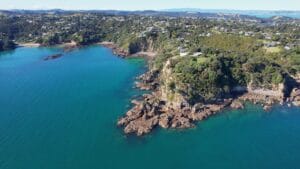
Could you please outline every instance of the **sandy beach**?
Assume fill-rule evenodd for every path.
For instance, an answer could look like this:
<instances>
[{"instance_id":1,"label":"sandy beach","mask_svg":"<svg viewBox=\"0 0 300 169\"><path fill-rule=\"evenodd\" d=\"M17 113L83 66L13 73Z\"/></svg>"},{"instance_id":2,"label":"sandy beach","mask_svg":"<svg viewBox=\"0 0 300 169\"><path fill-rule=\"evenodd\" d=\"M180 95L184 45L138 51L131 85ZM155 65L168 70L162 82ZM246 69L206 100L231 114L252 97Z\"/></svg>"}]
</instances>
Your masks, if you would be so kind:
<instances>
[{"instance_id":1,"label":"sandy beach","mask_svg":"<svg viewBox=\"0 0 300 169\"><path fill-rule=\"evenodd\" d=\"M17 43L19 47L40 47L41 45L42 44L36 43Z\"/></svg>"}]
</instances>

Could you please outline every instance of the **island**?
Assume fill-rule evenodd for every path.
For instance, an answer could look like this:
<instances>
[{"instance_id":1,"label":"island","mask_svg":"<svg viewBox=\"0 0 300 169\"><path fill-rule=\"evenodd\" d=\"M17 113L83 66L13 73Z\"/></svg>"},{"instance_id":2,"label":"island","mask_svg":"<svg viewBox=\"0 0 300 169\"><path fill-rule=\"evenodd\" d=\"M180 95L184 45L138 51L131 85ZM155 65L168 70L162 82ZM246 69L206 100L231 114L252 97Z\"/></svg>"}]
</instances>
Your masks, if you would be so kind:
<instances>
[{"instance_id":1,"label":"island","mask_svg":"<svg viewBox=\"0 0 300 169\"><path fill-rule=\"evenodd\" d=\"M141 89L150 91L150 94L144 94L142 99L132 101L133 107L122 117L118 120L117 125L123 127L125 133L129 134L133 133L139 136L149 133L156 127L181 129L194 127L196 122L204 120L220 112L226 108L237 109L242 109L246 101L262 105L266 111L270 110L274 104L285 104L289 106L300 106L300 19L281 17L259 18L248 15L177 12L141 11L136 12L116 11L41 11L22 11L21 15L19 11L2 11L0 19L0 31L1 35L0 50L14 49L14 43L20 44L25 43L36 43L42 46L50 46L71 43L73 47L95 44L99 44L111 48L116 55L124 58L141 56L146 58L148 62L148 71L144 74L137 78L136 86ZM54 59L63 55L60 54L48 57Z\"/></svg>"}]
</instances>

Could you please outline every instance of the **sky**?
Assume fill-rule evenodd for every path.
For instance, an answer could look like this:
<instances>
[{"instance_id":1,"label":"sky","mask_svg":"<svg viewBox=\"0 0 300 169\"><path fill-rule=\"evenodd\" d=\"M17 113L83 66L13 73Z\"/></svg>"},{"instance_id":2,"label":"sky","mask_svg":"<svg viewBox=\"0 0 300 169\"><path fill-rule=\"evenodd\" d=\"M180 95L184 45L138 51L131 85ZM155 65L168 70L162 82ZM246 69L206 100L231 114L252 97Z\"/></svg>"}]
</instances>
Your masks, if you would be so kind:
<instances>
[{"instance_id":1,"label":"sky","mask_svg":"<svg viewBox=\"0 0 300 169\"><path fill-rule=\"evenodd\" d=\"M104 9L127 10L158 10L162 9L183 8L189 8L212 9L228 9L251 10L300 10L300 0L0 0L0 9L80 9L84 10L93 9Z\"/></svg>"}]
</instances>

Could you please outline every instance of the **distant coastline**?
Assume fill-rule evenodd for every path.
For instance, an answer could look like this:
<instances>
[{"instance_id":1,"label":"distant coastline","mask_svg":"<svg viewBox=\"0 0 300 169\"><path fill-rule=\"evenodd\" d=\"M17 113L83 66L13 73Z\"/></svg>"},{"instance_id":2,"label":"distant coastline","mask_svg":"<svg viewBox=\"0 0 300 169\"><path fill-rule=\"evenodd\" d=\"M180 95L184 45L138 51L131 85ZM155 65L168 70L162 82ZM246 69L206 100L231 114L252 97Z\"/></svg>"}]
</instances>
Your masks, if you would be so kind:
<instances>
[{"instance_id":1,"label":"distant coastline","mask_svg":"<svg viewBox=\"0 0 300 169\"><path fill-rule=\"evenodd\" d=\"M206 13L225 14L236 14L243 15L254 16L260 18L264 18L264 19L273 17L277 16L288 17L298 19L300 19L300 10L246 10L228 9L206 9L188 8L181 8L177 9L166 9L162 11L175 12L199 12Z\"/></svg>"},{"instance_id":2,"label":"distant coastline","mask_svg":"<svg viewBox=\"0 0 300 169\"><path fill-rule=\"evenodd\" d=\"M3 14L40 14L44 13L55 14L65 14L77 12L82 13L101 13L113 15L125 15L130 13L134 13L139 15L144 14L151 15L156 15L156 13L162 13L162 12L170 14L175 13L200 13L205 15L206 14L214 14L219 15L217 14L226 15L242 15L260 18L262 19L266 19L278 16L287 17L296 19L300 19L300 10L249 10L227 9L208 9L188 8L175 8L171 9L151 10L137 10L133 11L123 10L74 10L52 9L43 9L39 10L21 9L10 9L6 10L4 9L0 10L0 15Z\"/></svg>"}]
</instances>

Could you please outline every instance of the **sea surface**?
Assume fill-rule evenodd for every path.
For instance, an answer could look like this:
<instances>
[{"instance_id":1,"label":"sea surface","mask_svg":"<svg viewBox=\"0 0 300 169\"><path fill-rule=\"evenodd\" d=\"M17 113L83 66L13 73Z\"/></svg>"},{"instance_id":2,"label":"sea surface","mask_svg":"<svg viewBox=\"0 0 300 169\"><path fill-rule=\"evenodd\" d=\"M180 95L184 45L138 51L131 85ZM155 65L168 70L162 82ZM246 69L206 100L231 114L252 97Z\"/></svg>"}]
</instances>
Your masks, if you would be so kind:
<instances>
[{"instance_id":1,"label":"sea surface","mask_svg":"<svg viewBox=\"0 0 300 169\"><path fill-rule=\"evenodd\" d=\"M231 14L239 14L243 15L254 16L260 18L269 18L277 16L287 17L291 18L300 19L300 11L268 11L250 10L215 10L214 12L220 13ZM212 12L214 11L209 11Z\"/></svg>"},{"instance_id":2,"label":"sea surface","mask_svg":"<svg viewBox=\"0 0 300 169\"><path fill-rule=\"evenodd\" d=\"M182 12L194 12L211 13L230 14L238 14L243 15L254 16L260 18L269 18L277 16L289 17L291 18L300 19L300 13L299 9L298 11L278 10L273 11L271 10L238 10L220 9L206 9L188 8L181 8L177 9L168 9L165 11Z\"/></svg>"},{"instance_id":3,"label":"sea surface","mask_svg":"<svg viewBox=\"0 0 300 169\"><path fill-rule=\"evenodd\" d=\"M113 55L110 49L97 46L90 46L66 53L60 58L53 60L43 61L46 56L63 52L60 48L19 48L13 51L0 53L0 169L193 169L197 168L206 169L270 169L299 169L300 153L300 109L277 106L267 113L263 111L261 107L248 104L245 109L232 111L226 110L223 113L198 124L196 128L185 130L171 130L157 129L145 137L125 136L120 128L116 127L116 120L130 108L130 99L136 97L143 92L133 89L134 80L136 76L146 71L146 62L141 59L122 59Z\"/></svg>"}]
</instances>

